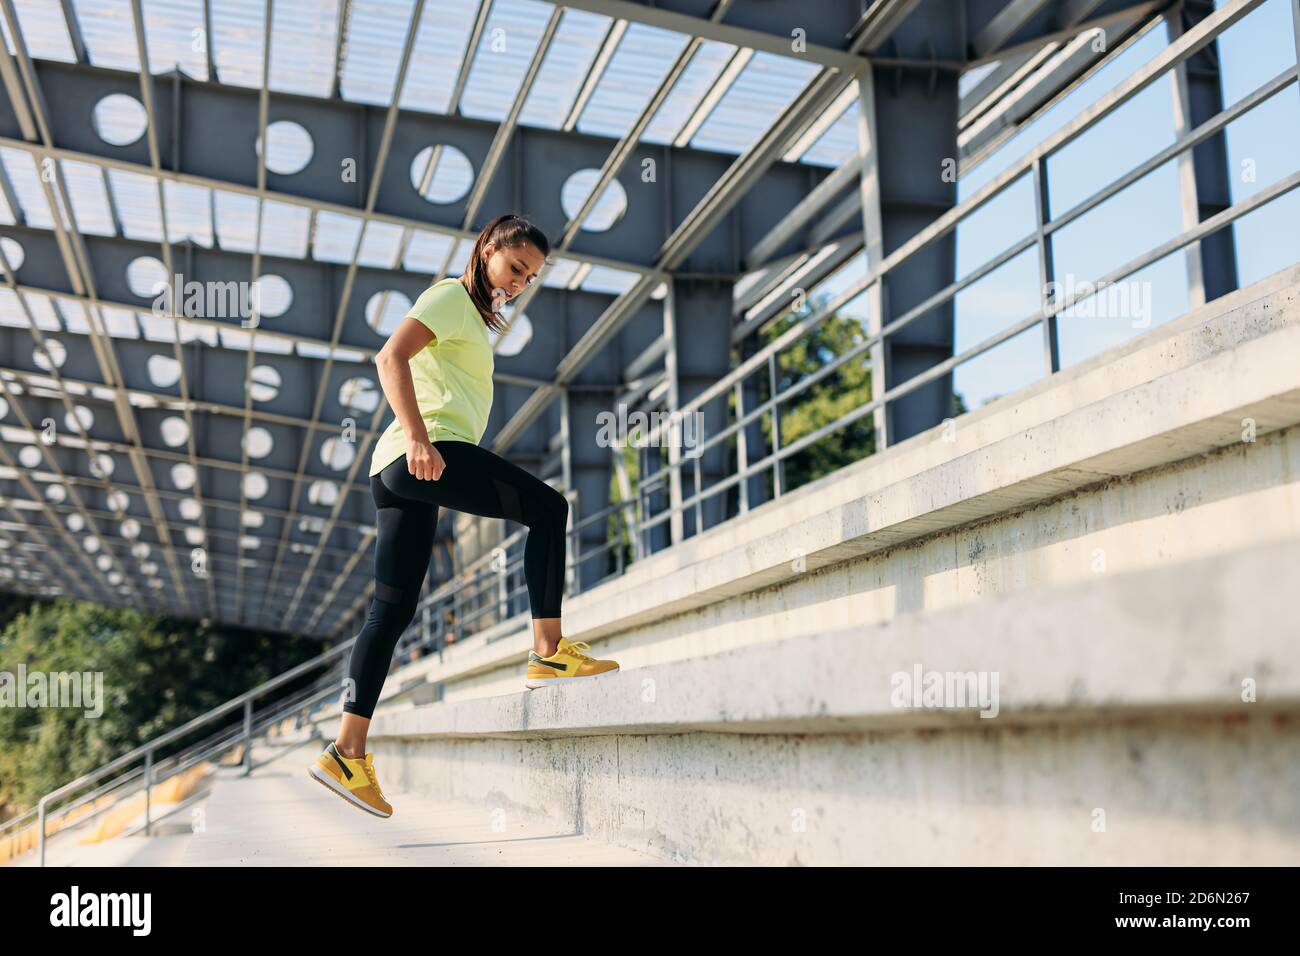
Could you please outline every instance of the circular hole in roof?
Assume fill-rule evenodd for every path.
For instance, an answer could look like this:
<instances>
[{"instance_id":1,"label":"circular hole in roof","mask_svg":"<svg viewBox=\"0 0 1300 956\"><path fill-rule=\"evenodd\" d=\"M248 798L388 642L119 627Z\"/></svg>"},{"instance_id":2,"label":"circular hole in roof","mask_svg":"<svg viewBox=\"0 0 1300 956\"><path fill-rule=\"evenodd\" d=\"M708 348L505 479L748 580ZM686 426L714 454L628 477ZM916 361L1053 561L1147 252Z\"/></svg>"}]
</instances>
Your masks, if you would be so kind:
<instances>
[{"instance_id":1,"label":"circular hole in roof","mask_svg":"<svg viewBox=\"0 0 1300 956\"><path fill-rule=\"evenodd\" d=\"M67 518L65 523L69 530L75 532L79 532L84 529L85 525L84 518L79 514L70 514Z\"/></svg>"},{"instance_id":2,"label":"circular hole in roof","mask_svg":"<svg viewBox=\"0 0 1300 956\"><path fill-rule=\"evenodd\" d=\"M56 339L46 338L43 346L36 346L33 350L33 362L42 369L47 371L56 368L61 368L66 361L67 353L66 347Z\"/></svg>"},{"instance_id":3,"label":"circular hole in roof","mask_svg":"<svg viewBox=\"0 0 1300 956\"><path fill-rule=\"evenodd\" d=\"M91 535L83 539L83 546L87 552L94 553L98 551L100 547L100 540L95 536Z\"/></svg>"},{"instance_id":4,"label":"circular hole in roof","mask_svg":"<svg viewBox=\"0 0 1300 956\"><path fill-rule=\"evenodd\" d=\"M173 484L180 490L187 490L193 487L196 481L196 473L194 467L187 463L176 463L171 470L171 476Z\"/></svg>"},{"instance_id":5,"label":"circular hole in roof","mask_svg":"<svg viewBox=\"0 0 1300 956\"><path fill-rule=\"evenodd\" d=\"M412 186L427 201L444 204L458 201L468 193L474 178L472 165L464 153L455 146L440 144L436 146L427 146L418 152L412 161L410 172Z\"/></svg>"},{"instance_id":6,"label":"circular hole in roof","mask_svg":"<svg viewBox=\"0 0 1300 956\"><path fill-rule=\"evenodd\" d=\"M106 495L106 503L110 510L117 512L123 512L129 507L130 501L129 496L120 490L113 490Z\"/></svg>"},{"instance_id":7,"label":"circular hole in roof","mask_svg":"<svg viewBox=\"0 0 1300 956\"><path fill-rule=\"evenodd\" d=\"M10 237L1 237L0 242L0 248L11 270L16 272L25 260L25 251L21 244Z\"/></svg>"},{"instance_id":8,"label":"circular hole in roof","mask_svg":"<svg viewBox=\"0 0 1300 956\"><path fill-rule=\"evenodd\" d=\"M328 467L337 471L345 470L352 462L356 455L355 446L351 443L342 441L340 438L332 437L327 439L322 443L321 452L321 460Z\"/></svg>"},{"instance_id":9,"label":"circular hole in roof","mask_svg":"<svg viewBox=\"0 0 1300 956\"><path fill-rule=\"evenodd\" d=\"M113 474L115 467L115 460L109 455L100 453L91 456L89 463L89 469L92 475L97 478L108 478Z\"/></svg>"},{"instance_id":10,"label":"circular hole in roof","mask_svg":"<svg viewBox=\"0 0 1300 956\"><path fill-rule=\"evenodd\" d=\"M190 521L196 521L202 516L202 507L200 502L194 498L187 498L181 500L179 504L179 511L183 519Z\"/></svg>"},{"instance_id":11,"label":"circular hole in roof","mask_svg":"<svg viewBox=\"0 0 1300 956\"><path fill-rule=\"evenodd\" d=\"M311 504L328 507L333 505L337 500L340 488L334 482L325 480L316 480L310 485L308 491L308 499Z\"/></svg>"},{"instance_id":12,"label":"circular hole in roof","mask_svg":"<svg viewBox=\"0 0 1300 956\"><path fill-rule=\"evenodd\" d=\"M249 457L258 459L266 457L272 450L274 443L273 437L267 429L260 427L252 427L246 433L243 440L243 445Z\"/></svg>"},{"instance_id":13,"label":"circular hole in roof","mask_svg":"<svg viewBox=\"0 0 1300 956\"><path fill-rule=\"evenodd\" d=\"M0 420L7 416L9 409L9 405L6 399L2 396L0 396Z\"/></svg>"},{"instance_id":14,"label":"circular hole in roof","mask_svg":"<svg viewBox=\"0 0 1300 956\"><path fill-rule=\"evenodd\" d=\"M20 449L18 456L19 463L24 467L30 469L34 469L40 465L43 457L40 449L33 445L29 445Z\"/></svg>"},{"instance_id":15,"label":"circular hole in roof","mask_svg":"<svg viewBox=\"0 0 1300 956\"><path fill-rule=\"evenodd\" d=\"M254 401L264 402L274 399L278 394L282 381L280 374L274 367L267 365L255 365L252 370L250 378L249 393Z\"/></svg>"},{"instance_id":16,"label":"circular hole in roof","mask_svg":"<svg viewBox=\"0 0 1300 956\"><path fill-rule=\"evenodd\" d=\"M65 425L70 432L78 433L80 429L88 432L94 425L94 415L91 409L83 405L75 405L72 412L65 415Z\"/></svg>"},{"instance_id":17,"label":"circular hole in roof","mask_svg":"<svg viewBox=\"0 0 1300 956\"><path fill-rule=\"evenodd\" d=\"M240 537L240 545L241 549L249 550L256 549L260 546L260 541L257 537L249 535L245 535Z\"/></svg>"},{"instance_id":18,"label":"circular hole in roof","mask_svg":"<svg viewBox=\"0 0 1300 956\"><path fill-rule=\"evenodd\" d=\"M101 98L92 109L92 125L97 135L107 143L118 146L127 146L140 139L147 127L147 112L138 100L126 94L114 93Z\"/></svg>"},{"instance_id":19,"label":"circular hole in roof","mask_svg":"<svg viewBox=\"0 0 1300 956\"><path fill-rule=\"evenodd\" d=\"M63 486L58 484L48 484L45 489L45 496L51 503L61 503L66 500L67 492Z\"/></svg>"},{"instance_id":20,"label":"circular hole in roof","mask_svg":"<svg viewBox=\"0 0 1300 956\"><path fill-rule=\"evenodd\" d=\"M112 558L106 553L99 555L96 559L96 566L102 571L107 571L111 569L112 565Z\"/></svg>"},{"instance_id":21,"label":"circular hole in roof","mask_svg":"<svg viewBox=\"0 0 1300 956\"><path fill-rule=\"evenodd\" d=\"M121 584L123 580L122 575L118 572L113 572L107 575L107 580L109 584L115 586Z\"/></svg>"},{"instance_id":22,"label":"circular hole in roof","mask_svg":"<svg viewBox=\"0 0 1300 956\"><path fill-rule=\"evenodd\" d=\"M385 337L390 336L410 310L412 301L401 292L394 290L386 290L376 293L369 298L365 307L365 316L367 324L376 332Z\"/></svg>"},{"instance_id":23,"label":"circular hole in roof","mask_svg":"<svg viewBox=\"0 0 1300 956\"><path fill-rule=\"evenodd\" d=\"M250 510L246 510L243 515L241 523L246 527L258 528L264 524L265 517L261 512Z\"/></svg>"},{"instance_id":24,"label":"circular hole in roof","mask_svg":"<svg viewBox=\"0 0 1300 956\"><path fill-rule=\"evenodd\" d=\"M167 288L168 283L166 270L162 262L155 257L141 256L131 261L126 268L127 284L132 293L142 298L154 298Z\"/></svg>"},{"instance_id":25,"label":"circular hole in roof","mask_svg":"<svg viewBox=\"0 0 1300 956\"><path fill-rule=\"evenodd\" d=\"M141 573L147 576L156 574L157 570L157 565L152 562L144 562L140 564L140 569Z\"/></svg>"},{"instance_id":26,"label":"circular hole in roof","mask_svg":"<svg viewBox=\"0 0 1300 956\"><path fill-rule=\"evenodd\" d=\"M184 532L187 543L191 545L202 545L206 539L202 529L195 527L187 527Z\"/></svg>"},{"instance_id":27,"label":"circular hole in roof","mask_svg":"<svg viewBox=\"0 0 1300 956\"><path fill-rule=\"evenodd\" d=\"M300 519L298 526L300 531L306 533L320 533L324 530L325 522L323 518L316 516L308 516ZM311 550L310 546L294 544L296 550L310 552Z\"/></svg>"},{"instance_id":28,"label":"circular hole in roof","mask_svg":"<svg viewBox=\"0 0 1300 956\"><path fill-rule=\"evenodd\" d=\"M264 474L254 471L250 471L243 477L243 489L246 498L256 500L265 496L269 488L269 482Z\"/></svg>"},{"instance_id":29,"label":"circular hole in roof","mask_svg":"<svg viewBox=\"0 0 1300 956\"><path fill-rule=\"evenodd\" d=\"M179 382L181 370L180 363L174 358L160 354L154 354L149 357L146 364L148 375L153 385L162 388L168 388Z\"/></svg>"},{"instance_id":30,"label":"circular hole in roof","mask_svg":"<svg viewBox=\"0 0 1300 956\"><path fill-rule=\"evenodd\" d=\"M500 342L495 348L496 353L503 356L512 356L518 354L532 338L533 328L531 321L526 314L521 313L515 316L510 316L510 326Z\"/></svg>"},{"instance_id":31,"label":"circular hole in roof","mask_svg":"<svg viewBox=\"0 0 1300 956\"><path fill-rule=\"evenodd\" d=\"M375 382L370 379L362 377L354 377L346 380L340 386L338 396L339 402L344 408L360 412L373 412L379 407L380 393Z\"/></svg>"},{"instance_id":32,"label":"circular hole in roof","mask_svg":"<svg viewBox=\"0 0 1300 956\"><path fill-rule=\"evenodd\" d=\"M293 175L303 170L312 159L314 148L313 138L304 127L293 121L281 120L267 124L266 139L268 146L265 159L267 170L282 175ZM260 136L255 143L255 151L259 157L262 153L262 142Z\"/></svg>"},{"instance_id":33,"label":"circular hole in roof","mask_svg":"<svg viewBox=\"0 0 1300 956\"><path fill-rule=\"evenodd\" d=\"M274 274L265 274L258 278L252 285L253 302L259 316L274 317L282 316L293 303L293 293L290 284L281 276Z\"/></svg>"},{"instance_id":34,"label":"circular hole in roof","mask_svg":"<svg viewBox=\"0 0 1300 956\"><path fill-rule=\"evenodd\" d=\"M150 555L150 548L148 544L141 542L132 546L131 551L132 555L139 560L142 560Z\"/></svg>"},{"instance_id":35,"label":"circular hole in roof","mask_svg":"<svg viewBox=\"0 0 1300 956\"><path fill-rule=\"evenodd\" d=\"M610 182L593 206L581 227L585 231L606 231L618 222L626 211L627 205L626 194L621 184L615 179ZM561 205L566 216L571 220L576 217L600 178L600 170L593 168L577 170L567 178L561 188Z\"/></svg>"},{"instance_id":36,"label":"circular hole in roof","mask_svg":"<svg viewBox=\"0 0 1300 956\"><path fill-rule=\"evenodd\" d=\"M127 518L121 523L120 532L124 538L132 540L138 538L141 532L141 526L139 521L133 518Z\"/></svg>"},{"instance_id":37,"label":"circular hole in roof","mask_svg":"<svg viewBox=\"0 0 1300 956\"><path fill-rule=\"evenodd\" d=\"M160 423L160 430L163 441L170 447L178 447L185 444L189 438L190 430L186 421L178 416L168 416Z\"/></svg>"}]
</instances>

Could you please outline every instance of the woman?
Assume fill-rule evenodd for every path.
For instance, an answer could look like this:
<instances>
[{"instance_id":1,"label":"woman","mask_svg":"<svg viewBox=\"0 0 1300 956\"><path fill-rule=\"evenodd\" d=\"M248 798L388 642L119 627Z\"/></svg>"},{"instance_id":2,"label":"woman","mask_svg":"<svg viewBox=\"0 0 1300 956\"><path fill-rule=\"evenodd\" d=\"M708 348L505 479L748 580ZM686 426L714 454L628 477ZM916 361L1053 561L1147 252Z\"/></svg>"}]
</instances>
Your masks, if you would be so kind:
<instances>
[{"instance_id":1,"label":"woman","mask_svg":"<svg viewBox=\"0 0 1300 956\"><path fill-rule=\"evenodd\" d=\"M541 480L479 445L492 404L494 363L488 329L503 333L507 327L499 309L535 280L550 251L548 239L536 226L516 215L502 215L480 232L463 276L444 278L424 291L375 358L381 385L396 417L376 443L369 475L377 513L374 598L348 661L341 730L310 769L311 776L360 808L381 817L391 817L392 807L383 797L366 743L369 724L399 638L413 618L432 552L439 506L481 516L510 519L528 526L524 567L535 638L524 683L529 687L590 677L619 670L615 661L593 659L582 652L590 645L562 638L560 612L565 566L566 498Z\"/></svg>"}]
</instances>

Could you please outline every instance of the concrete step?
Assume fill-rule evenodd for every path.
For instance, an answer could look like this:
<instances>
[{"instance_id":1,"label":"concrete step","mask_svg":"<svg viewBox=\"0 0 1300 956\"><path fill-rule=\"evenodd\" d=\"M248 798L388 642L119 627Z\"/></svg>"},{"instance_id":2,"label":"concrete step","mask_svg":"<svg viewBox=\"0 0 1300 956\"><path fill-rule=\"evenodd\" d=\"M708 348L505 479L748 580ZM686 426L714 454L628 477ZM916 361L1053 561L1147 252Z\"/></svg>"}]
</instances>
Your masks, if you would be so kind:
<instances>
[{"instance_id":1,"label":"concrete step","mask_svg":"<svg viewBox=\"0 0 1300 956\"><path fill-rule=\"evenodd\" d=\"M1300 619L1292 612L1294 582L1300 579L1300 542L1293 539L1202 560L1123 574L1101 573L1086 583L1011 593L966 607L902 615L882 625L812 635L627 671L584 684L432 704L374 718L369 744L398 784L436 799L487 800L615 844L680 862L712 864L1300 864ZM970 676L971 698L935 701L910 692L916 672Z\"/></svg>"},{"instance_id":2,"label":"concrete step","mask_svg":"<svg viewBox=\"0 0 1300 956\"><path fill-rule=\"evenodd\" d=\"M638 563L628 573L565 601L566 636L594 643L594 653L639 667L838 627L884 623L906 612L963 606L1025 587L1050 587L1089 579L1099 566L1122 573L1300 535L1300 335L1300 267L1293 267L1041 382L846 468ZM516 688L531 641L526 614L394 672L384 688L383 707L510 693Z\"/></svg>"},{"instance_id":3,"label":"concrete step","mask_svg":"<svg viewBox=\"0 0 1300 956\"><path fill-rule=\"evenodd\" d=\"M383 758L376 757L376 769L395 814L389 819L376 818L353 808L309 778L306 770L321 750L317 740L292 748L279 748L272 756L259 748L254 755L259 764L247 778L234 768L220 770L201 820L201 827L189 841L180 862L187 866L500 866L662 866L664 862L628 849L610 846L554 823L524 818L490 801L451 801L434 799L394 787Z\"/></svg>"}]
</instances>

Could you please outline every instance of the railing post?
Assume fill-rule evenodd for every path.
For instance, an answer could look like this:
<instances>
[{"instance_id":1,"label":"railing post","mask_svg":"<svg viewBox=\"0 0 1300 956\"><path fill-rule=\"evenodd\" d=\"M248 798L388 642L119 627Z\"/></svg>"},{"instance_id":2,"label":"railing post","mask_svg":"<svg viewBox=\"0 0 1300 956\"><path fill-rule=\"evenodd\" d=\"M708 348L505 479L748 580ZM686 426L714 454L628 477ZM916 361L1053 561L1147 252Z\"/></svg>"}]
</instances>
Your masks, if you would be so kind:
<instances>
[{"instance_id":1,"label":"railing post","mask_svg":"<svg viewBox=\"0 0 1300 956\"><path fill-rule=\"evenodd\" d=\"M695 535L703 533L701 473L702 455L692 456L694 460L693 470L694 474L695 500Z\"/></svg>"},{"instance_id":2,"label":"railing post","mask_svg":"<svg viewBox=\"0 0 1300 956\"><path fill-rule=\"evenodd\" d=\"M568 596L575 596L581 592L581 576L579 572L579 564L582 559L581 532L578 526L580 520L579 497L575 489L571 496L565 539L566 553L566 581L568 585Z\"/></svg>"},{"instance_id":3,"label":"railing post","mask_svg":"<svg viewBox=\"0 0 1300 956\"><path fill-rule=\"evenodd\" d=\"M252 699L250 698L244 701L244 757L243 761L244 775L250 774L253 766L251 754L252 738Z\"/></svg>"},{"instance_id":4,"label":"railing post","mask_svg":"<svg viewBox=\"0 0 1300 956\"><path fill-rule=\"evenodd\" d=\"M779 497L782 493L783 483L783 461L779 456L781 445L779 410L779 404L776 400L777 390L777 381L775 361L775 352L768 356L770 392L769 396L772 400L771 410L772 420L772 448L774 456L773 468L774 476L774 497Z\"/></svg>"},{"instance_id":5,"label":"railing post","mask_svg":"<svg viewBox=\"0 0 1300 956\"><path fill-rule=\"evenodd\" d=\"M46 810L47 797L42 797L38 804L38 832L39 854L39 866L45 867L46 833L46 821L47 817Z\"/></svg>"},{"instance_id":6,"label":"railing post","mask_svg":"<svg viewBox=\"0 0 1300 956\"><path fill-rule=\"evenodd\" d=\"M504 554L501 566L498 570L498 621L503 623L508 617L508 592L507 587L508 569L508 560Z\"/></svg>"},{"instance_id":7,"label":"railing post","mask_svg":"<svg viewBox=\"0 0 1300 956\"><path fill-rule=\"evenodd\" d=\"M738 471L741 476L739 486L738 506L741 513L746 513L749 508L748 479L745 475L747 467L747 447L746 436L747 426L741 425L737 434L737 455ZM744 401L743 377L735 383L736 422L742 422L745 416Z\"/></svg>"},{"instance_id":8,"label":"railing post","mask_svg":"<svg viewBox=\"0 0 1300 956\"><path fill-rule=\"evenodd\" d=\"M146 802L145 813L145 836L151 836L151 812L153 761L153 750L148 750L145 755L144 784Z\"/></svg>"},{"instance_id":9,"label":"railing post","mask_svg":"<svg viewBox=\"0 0 1300 956\"><path fill-rule=\"evenodd\" d=\"M646 456L643 449L638 447L637 451L638 461L638 478L636 487L637 505L636 511L637 515L636 526L638 560L651 552L645 537L647 533L644 527L647 509L646 504L646 493L644 489L646 478Z\"/></svg>"},{"instance_id":10,"label":"railing post","mask_svg":"<svg viewBox=\"0 0 1300 956\"><path fill-rule=\"evenodd\" d=\"M1055 274L1051 240L1046 234L1046 227L1051 220L1046 162L1041 156L1036 156L1032 164L1032 183L1034 191L1036 215L1036 234L1039 265L1040 299L1043 310L1043 337L1046 374L1050 376L1060 369L1058 330L1058 316L1052 311L1057 297L1048 291L1055 288Z\"/></svg>"},{"instance_id":11,"label":"railing post","mask_svg":"<svg viewBox=\"0 0 1300 956\"><path fill-rule=\"evenodd\" d=\"M616 524L618 537L617 543L614 549L616 565L616 576L621 576L624 570L623 535L628 529L626 502L621 502L616 512L617 518Z\"/></svg>"},{"instance_id":12,"label":"railing post","mask_svg":"<svg viewBox=\"0 0 1300 956\"><path fill-rule=\"evenodd\" d=\"M457 627L461 618L460 609L463 603L462 596L466 588L463 583L453 594L451 613L451 627ZM444 642L446 639L444 634Z\"/></svg>"}]
</instances>

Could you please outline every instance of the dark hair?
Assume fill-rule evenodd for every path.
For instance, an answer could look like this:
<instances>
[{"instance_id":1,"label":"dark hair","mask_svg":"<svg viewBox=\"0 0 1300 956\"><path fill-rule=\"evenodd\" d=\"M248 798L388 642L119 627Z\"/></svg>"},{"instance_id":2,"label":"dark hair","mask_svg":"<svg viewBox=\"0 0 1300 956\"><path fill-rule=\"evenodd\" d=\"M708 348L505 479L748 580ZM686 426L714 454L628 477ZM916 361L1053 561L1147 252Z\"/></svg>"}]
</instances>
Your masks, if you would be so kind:
<instances>
[{"instance_id":1,"label":"dark hair","mask_svg":"<svg viewBox=\"0 0 1300 956\"><path fill-rule=\"evenodd\" d=\"M503 335L508 327L507 321L495 308L486 268L485 246L491 242L496 249L513 248L529 243L537 247L544 259L550 255L550 243L544 233L536 226L522 217L512 214L504 214L492 220L483 228L474 244L465 273L467 291L488 327Z\"/></svg>"}]
</instances>

